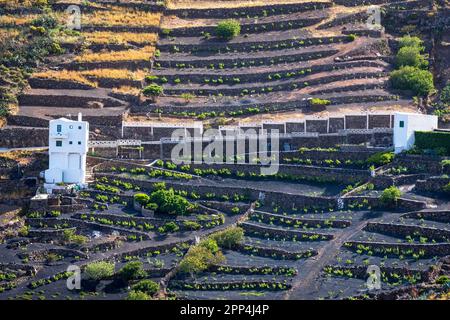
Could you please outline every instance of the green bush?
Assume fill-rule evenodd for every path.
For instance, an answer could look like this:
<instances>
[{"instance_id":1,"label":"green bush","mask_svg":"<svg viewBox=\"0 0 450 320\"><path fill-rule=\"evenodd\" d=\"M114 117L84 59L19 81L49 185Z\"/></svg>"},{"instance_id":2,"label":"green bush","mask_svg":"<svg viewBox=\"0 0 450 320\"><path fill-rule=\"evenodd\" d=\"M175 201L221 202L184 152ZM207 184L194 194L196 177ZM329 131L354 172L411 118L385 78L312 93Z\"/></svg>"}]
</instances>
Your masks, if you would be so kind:
<instances>
[{"instance_id":1,"label":"green bush","mask_svg":"<svg viewBox=\"0 0 450 320\"><path fill-rule=\"evenodd\" d=\"M415 148L422 150L443 150L442 155L450 156L450 133L446 132L429 131L415 131Z\"/></svg>"},{"instance_id":2,"label":"green bush","mask_svg":"<svg viewBox=\"0 0 450 320\"><path fill-rule=\"evenodd\" d=\"M99 262L95 262L87 265L85 271L85 275L86 275L88 279L96 280L100 280L109 278L113 276L114 274L115 265L112 263L101 261Z\"/></svg>"},{"instance_id":3,"label":"green bush","mask_svg":"<svg viewBox=\"0 0 450 320\"><path fill-rule=\"evenodd\" d=\"M150 196L150 202L155 203L158 207L158 212L172 214L176 214L185 215L192 206L187 199L179 195L176 195L173 189L166 190L164 189L160 189L153 192Z\"/></svg>"},{"instance_id":4,"label":"green bush","mask_svg":"<svg viewBox=\"0 0 450 320\"><path fill-rule=\"evenodd\" d=\"M424 56L420 54L420 48L416 47L410 47L406 46L408 47L402 47L398 52L396 58L396 63L397 67L407 66L411 66L419 68L425 68L428 66L428 62L424 57Z\"/></svg>"},{"instance_id":5,"label":"green bush","mask_svg":"<svg viewBox=\"0 0 450 320\"><path fill-rule=\"evenodd\" d=\"M450 181L448 184L443 187L443 191L446 193L450 194Z\"/></svg>"},{"instance_id":6,"label":"green bush","mask_svg":"<svg viewBox=\"0 0 450 320\"><path fill-rule=\"evenodd\" d=\"M241 242L244 236L244 232L242 228L238 227L232 227L214 234L210 237L215 240L219 247L223 248L230 249L234 248L237 244Z\"/></svg>"},{"instance_id":7,"label":"green bush","mask_svg":"<svg viewBox=\"0 0 450 320\"><path fill-rule=\"evenodd\" d=\"M119 270L118 275L122 280L127 281L139 279L143 278L147 276L147 274L143 267L143 263L139 261L133 261L129 262L125 265Z\"/></svg>"},{"instance_id":8,"label":"green bush","mask_svg":"<svg viewBox=\"0 0 450 320\"><path fill-rule=\"evenodd\" d=\"M159 96L163 94L163 90L162 86L153 83L145 87L142 92L143 92L144 95L150 97L155 97Z\"/></svg>"},{"instance_id":9,"label":"green bush","mask_svg":"<svg viewBox=\"0 0 450 320\"><path fill-rule=\"evenodd\" d=\"M331 101L326 99L314 98L313 97L310 101L311 105L316 106L325 106L331 104Z\"/></svg>"},{"instance_id":10,"label":"green bush","mask_svg":"<svg viewBox=\"0 0 450 320\"><path fill-rule=\"evenodd\" d=\"M442 90L440 94L440 98L441 102L447 105L447 108L449 104L450 106L450 84L447 84Z\"/></svg>"},{"instance_id":11,"label":"green bush","mask_svg":"<svg viewBox=\"0 0 450 320\"><path fill-rule=\"evenodd\" d=\"M145 293L140 291L136 291L132 290L133 291L130 291L126 299L129 300L134 300L138 301L147 300L151 300L149 295Z\"/></svg>"},{"instance_id":12,"label":"green bush","mask_svg":"<svg viewBox=\"0 0 450 320\"><path fill-rule=\"evenodd\" d=\"M383 190L382 194L380 198L381 203L387 206L391 206L396 204L399 197L400 198L402 194L402 193L396 186L392 186Z\"/></svg>"},{"instance_id":13,"label":"green bush","mask_svg":"<svg viewBox=\"0 0 450 320\"><path fill-rule=\"evenodd\" d=\"M239 35L241 31L240 23L236 20L234 20L230 19L232 20L227 20L220 22L219 23L216 28L216 35L220 38L227 39L231 39Z\"/></svg>"},{"instance_id":14,"label":"green bush","mask_svg":"<svg viewBox=\"0 0 450 320\"><path fill-rule=\"evenodd\" d=\"M140 204L142 205L146 205L149 201L150 200L150 196L146 194L142 193L139 193L134 195L134 200Z\"/></svg>"},{"instance_id":15,"label":"green bush","mask_svg":"<svg viewBox=\"0 0 450 320\"><path fill-rule=\"evenodd\" d=\"M388 164L392 162L394 158L394 153L392 152L379 152L369 157L366 161L368 164L375 165L379 165L377 166Z\"/></svg>"},{"instance_id":16,"label":"green bush","mask_svg":"<svg viewBox=\"0 0 450 320\"><path fill-rule=\"evenodd\" d=\"M390 80L392 84L393 88L404 90L411 90L415 94L421 96L426 96L431 93L434 89L433 76L429 71L410 66L405 66L390 73Z\"/></svg>"},{"instance_id":17,"label":"green bush","mask_svg":"<svg viewBox=\"0 0 450 320\"><path fill-rule=\"evenodd\" d=\"M204 245L201 243L196 246L191 248L180 263L179 267L180 273L188 273L192 275L203 271L207 269L212 265L216 265L224 261L225 259L221 251L213 252L210 250L209 245Z\"/></svg>"},{"instance_id":18,"label":"green bush","mask_svg":"<svg viewBox=\"0 0 450 320\"><path fill-rule=\"evenodd\" d=\"M424 51L423 42L421 39L415 36L406 35L399 39L399 46L400 48L407 47L414 47L418 48L420 52L423 52Z\"/></svg>"},{"instance_id":19,"label":"green bush","mask_svg":"<svg viewBox=\"0 0 450 320\"><path fill-rule=\"evenodd\" d=\"M148 295L151 296L153 296L159 289L159 284L151 280L147 280L147 279L139 282L132 287L133 291L139 292L143 292Z\"/></svg>"}]
</instances>

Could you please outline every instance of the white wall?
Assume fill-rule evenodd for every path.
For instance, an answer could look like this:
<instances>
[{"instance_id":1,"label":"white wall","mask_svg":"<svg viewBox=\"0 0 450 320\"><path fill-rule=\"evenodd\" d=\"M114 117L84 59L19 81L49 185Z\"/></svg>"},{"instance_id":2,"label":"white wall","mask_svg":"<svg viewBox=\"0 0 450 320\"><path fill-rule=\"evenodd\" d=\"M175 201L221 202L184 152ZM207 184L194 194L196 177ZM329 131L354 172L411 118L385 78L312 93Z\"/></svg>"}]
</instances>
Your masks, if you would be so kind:
<instances>
[{"instance_id":1,"label":"white wall","mask_svg":"<svg viewBox=\"0 0 450 320\"><path fill-rule=\"evenodd\" d=\"M45 173L46 183L85 183L86 165L86 154L88 150L89 127L89 123L81 120L81 115L78 121L74 121L63 118L50 121L49 136L49 168Z\"/></svg>"},{"instance_id":2,"label":"white wall","mask_svg":"<svg viewBox=\"0 0 450 320\"><path fill-rule=\"evenodd\" d=\"M438 128L438 117L433 115L428 115L408 113L395 113L394 118L394 141L395 153L399 153L405 150L409 150L413 147L415 140L415 131L432 131ZM403 127L400 126L403 122Z\"/></svg>"}]
</instances>

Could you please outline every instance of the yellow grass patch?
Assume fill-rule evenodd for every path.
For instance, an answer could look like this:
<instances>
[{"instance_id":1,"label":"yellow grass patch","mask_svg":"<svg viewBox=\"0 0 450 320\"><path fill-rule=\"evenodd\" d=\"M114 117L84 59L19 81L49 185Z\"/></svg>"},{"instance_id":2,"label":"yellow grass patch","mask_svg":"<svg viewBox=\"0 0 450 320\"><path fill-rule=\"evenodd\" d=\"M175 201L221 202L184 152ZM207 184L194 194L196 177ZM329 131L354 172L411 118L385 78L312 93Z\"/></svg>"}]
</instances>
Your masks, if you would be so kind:
<instances>
[{"instance_id":1,"label":"yellow grass patch","mask_svg":"<svg viewBox=\"0 0 450 320\"><path fill-rule=\"evenodd\" d=\"M37 15L20 15L22 16L16 15L1 15L0 18L0 25L7 26L21 26L25 24L31 23L36 17L37 19Z\"/></svg>"},{"instance_id":2,"label":"yellow grass patch","mask_svg":"<svg viewBox=\"0 0 450 320\"><path fill-rule=\"evenodd\" d=\"M121 86L121 87L112 89L112 93L125 94L130 95L139 96L141 92L141 89L135 87L125 86Z\"/></svg>"},{"instance_id":3,"label":"yellow grass patch","mask_svg":"<svg viewBox=\"0 0 450 320\"><path fill-rule=\"evenodd\" d=\"M95 69L91 70L79 71L80 74L87 77L103 78L124 79L134 80L139 81L144 79L148 72L142 70L138 70L134 71L125 69Z\"/></svg>"},{"instance_id":4,"label":"yellow grass patch","mask_svg":"<svg viewBox=\"0 0 450 320\"><path fill-rule=\"evenodd\" d=\"M132 27L135 26L139 27L144 26L158 26L160 22L161 17L161 13L148 12L144 11L137 10L130 8L112 8L108 11L96 11L82 15L82 21L83 25L104 26L128 26Z\"/></svg>"},{"instance_id":5,"label":"yellow grass patch","mask_svg":"<svg viewBox=\"0 0 450 320\"><path fill-rule=\"evenodd\" d=\"M214 1L210 0L168 0L167 6L172 9L189 8L201 9L214 8L237 8L253 6L260 6L274 4L281 4L298 3L311 2L312 0L218 0ZM316 2L330 2L325 0L314 0Z\"/></svg>"},{"instance_id":6,"label":"yellow grass patch","mask_svg":"<svg viewBox=\"0 0 450 320\"><path fill-rule=\"evenodd\" d=\"M149 60L152 58L155 51L155 47L151 46L147 46L140 49L135 49L122 51L106 52L100 52L96 53L92 52L87 52L80 55L75 58L75 61L80 62L98 62L121 61L126 61Z\"/></svg>"},{"instance_id":7,"label":"yellow grass patch","mask_svg":"<svg viewBox=\"0 0 450 320\"><path fill-rule=\"evenodd\" d=\"M43 79L47 79L63 81L72 81L88 85L93 87L97 87L97 83L90 81L80 74L79 72L66 70L58 71L48 70L50 71L40 72L33 74L33 77Z\"/></svg>"},{"instance_id":8,"label":"yellow grass patch","mask_svg":"<svg viewBox=\"0 0 450 320\"><path fill-rule=\"evenodd\" d=\"M130 43L139 44L152 44L156 43L157 39L157 33L140 33L124 32L120 33L114 32L93 32L91 33L83 33L83 37L85 38L86 42L96 44L126 44Z\"/></svg>"}]
</instances>

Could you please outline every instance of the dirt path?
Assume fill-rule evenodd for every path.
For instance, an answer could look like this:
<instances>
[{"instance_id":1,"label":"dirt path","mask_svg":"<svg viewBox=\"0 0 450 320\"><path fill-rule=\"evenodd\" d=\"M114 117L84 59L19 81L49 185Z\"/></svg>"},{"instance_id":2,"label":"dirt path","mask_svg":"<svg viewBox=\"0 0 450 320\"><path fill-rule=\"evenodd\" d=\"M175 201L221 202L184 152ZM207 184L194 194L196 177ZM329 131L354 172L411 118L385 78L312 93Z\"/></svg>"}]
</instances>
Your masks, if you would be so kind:
<instances>
[{"instance_id":1,"label":"dirt path","mask_svg":"<svg viewBox=\"0 0 450 320\"><path fill-rule=\"evenodd\" d=\"M285 294L284 299L289 300L293 300L312 299L312 297L317 297L317 292L319 289L319 283L317 280L323 268L332 261L339 252L339 248L354 235L360 231L367 224L368 220L363 220L345 229L332 240L320 249L318 251L317 255L307 260L302 267L303 270L308 270L306 275L300 272L294 280L292 288Z\"/></svg>"}]
</instances>

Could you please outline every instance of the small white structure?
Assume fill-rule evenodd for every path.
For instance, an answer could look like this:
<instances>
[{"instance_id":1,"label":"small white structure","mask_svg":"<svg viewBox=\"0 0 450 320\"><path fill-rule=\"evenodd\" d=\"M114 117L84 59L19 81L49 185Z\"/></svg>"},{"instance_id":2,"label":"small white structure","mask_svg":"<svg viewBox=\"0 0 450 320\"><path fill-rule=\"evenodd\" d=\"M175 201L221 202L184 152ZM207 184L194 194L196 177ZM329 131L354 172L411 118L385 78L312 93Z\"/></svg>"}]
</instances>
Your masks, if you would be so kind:
<instances>
[{"instance_id":1,"label":"small white structure","mask_svg":"<svg viewBox=\"0 0 450 320\"><path fill-rule=\"evenodd\" d=\"M82 116L79 112L77 121L62 118L50 121L49 134L49 169L45 171L46 188L49 189L52 185L64 183L65 184L77 184L81 185L85 183L86 173L86 155L88 151L89 123L82 120Z\"/></svg>"},{"instance_id":2,"label":"small white structure","mask_svg":"<svg viewBox=\"0 0 450 320\"><path fill-rule=\"evenodd\" d=\"M408 150L413 147L415 140L415 131L432 131L438 128L438 117L433 115L398 112L394 114L394 124L393 128L394 132L394 141L395 153L399 153L404 150Z\"/></svg>"}]
</instances>

